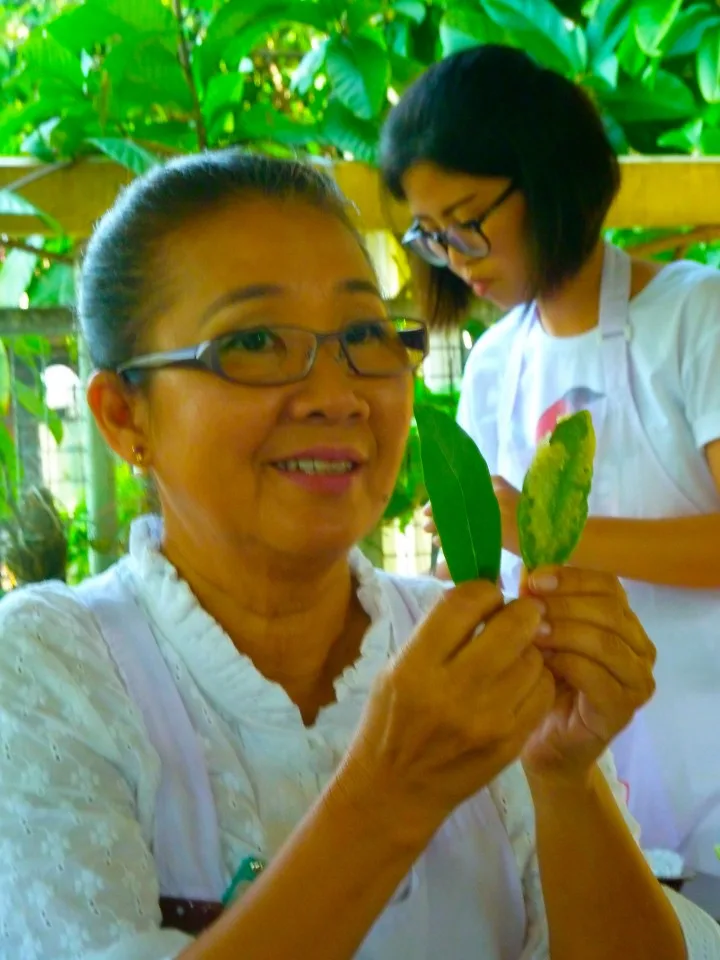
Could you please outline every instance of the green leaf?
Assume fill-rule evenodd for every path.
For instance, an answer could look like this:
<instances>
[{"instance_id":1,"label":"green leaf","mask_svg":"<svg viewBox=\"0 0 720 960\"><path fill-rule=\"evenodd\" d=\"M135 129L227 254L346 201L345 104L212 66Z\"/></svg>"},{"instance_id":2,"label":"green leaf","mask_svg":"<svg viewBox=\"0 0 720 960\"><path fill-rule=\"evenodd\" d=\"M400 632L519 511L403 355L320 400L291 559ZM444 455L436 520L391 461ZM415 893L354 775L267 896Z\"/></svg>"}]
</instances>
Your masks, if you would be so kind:
<instances>
[{"instance_id":1,"label":"green leaf","mask_svg":"<svg viewBox=\"0 0 720 960\"><path fill-rule=\"evenodd\" d=\"M392 9L418 24L422 24L427 15L428 9L422 0L395 0L392 4Z\"/></svg>"},{"instance_id":2,"label":"green leaf","mask_svg":"<svg viewBox=\"0 0 720 960\"><path fill-rule=\"evenodd\" d=\"M697 71L700 90L705 100L710 103L720 103L720 26L715 26L705 31L699 46L697 56Z\"/></svg>"},{"instance_id":3,"label":"green leaf","mask_svg":"<svg viewBox=\"0 0 720 960\"><path fill-rule=\"evenodd\" d=\"M0 190L0 215L21 216L41 216L40 211L31 203L19 194L5 188Z\"/></svg>"},{"instance_id":4,"label":"green leaf","mask_svg":"<svg viewBox=\"0 0 720 960\"><path fill-rule=\"evenodd\" d=\"M317 47L311 49L306 53L293 73L290 86L291 91L304 95L309 91L317 75L324 65L328 40L324 39Z\"/></svg>"},{"instance_id":5,"label":"green leaf","mask_svg":"<svg viewBox=\"0 0 720 960\"><path fill-rule=\"evenodd\" d=\"M661 53L661 43L671 28L682 6L682 0L640 0L634 4L632 17L634 34L640 48L647 56L654 57Z\"/></svg>"},{"instance_id":6,"label":"green leaf","mask_svg":"<svg viewBox=\"0 0 720 960\"><path fill-rule=\"evenodd\" d=\"M588 514L588 500L592 483L595 448L595 435L591 416L586 410L559 420L553 432L538 446L534 459L525 477L517 513L521 556L528 572L545 565L562 565L568 562L581 536Z\"/></svg>"},{"instance_id":7,"label":"green leaf","mask_svg":"<svg viewBox=\"0 0 720 960\"><path fill-rule=\"evenodd\" d=\"M35 390L17 378L13 386L15 397L18 403L33 416L44 422L46 416L47 410L44 400L42 386L39 390Z\"/></svg>"},{"instance_id":8,"label":"green leaf","mask_svg":"<svg viewBox=\"0 0 720 960\"><path fill-rule=\"evenodd\" d=\"M484 0L483 5L488 16L511 36L516 45L521 46L532 56L545 65L572 77L585 71L587 60L587 47L583 33L575 27L569 28L557 8L548 0Z\"/></svg>"},{"instance_id":9,"label":"green leaf","mask_svg":"<svg viewBox=\"0 0 720 960\"><path fill-rule=\"evenodd\" d=\"M92 138L87 141L104 154L122 166L130 170L138 176L160 164L159 158L130 140L119 138Z\"/></svg>"},{"instance_id":10,"label":"green leaf","mask_svg":"<svg viewBox=\"0 0 720 960\"><path fill-rule=\"evenodd\" d=\"M708 156L715 156L720 155L720 128L716 127L704 128L700 142L700 148L703 155Z\"/></svg>"},{"instance_id":11,"label":"green leaf","mask_svg":"<svg viewBox=\"0 0 720 960\"><path fill-rule=\"evenodd\" d=\"M75 301L74 278L73 268L69 265L61 263L53 263L38 279L30 293L30 302L33 307L65 306L70 307L74 306Z\"/></svg>"},{"instance_id":12,"label":"green leaf","mask_svg":"<svg viewBox=\"0 0 720 960\"><path fill-rule=\"evenodd\" d=\"M87 0L87 4L94 10L98 10L122 21L140 33L163 33L168 34L177 33L177 23L171 9L159 0Z\"/></svg>"},{"instance_id":13,"label":"green leaf","mask_svg":"<svg viewBox=\"0 0 720 960\"><path fill-rule=\"evenodd\" d=\"M439 34L443 58L482 43L502 43L505 39L505 32L480 9L463 6L449 8L441 20L439 26Z\"/></svg>"},{"instance_id":14,"label":"green leaf","mask_svg":"<svg viewBox=\"0 0 720 960\"><path fill-rule=\"evenodd\" d=\"M104 8L102 3L87 0L78 6L66 9L46 26L48 33L63 46L77 55L83 50L91 51L97 46L116 36L120 37L127 32L127 23L121 18Z\"/></svg>"},{"instance_id":15,"label":"green leaf","mask_svg":"<svg viewBox=\"0 0 720 960\"><path fill-rule=\"evenodd\" d=\"M4 342L0 340L0 415L5 416L8 410L11 392L11 378L10 365L7 350Z\"/></svg>"},{"instance_id":16,"label":"green leaf","mask_svg":"<svg viewBox=\"0 0 720 960\"><path fill-rule=\"evenodd\" d=\"M711 6L700 4L681 11L675 20L663 43L665 59L688 56L696 52L706 30L711 27L720 24L720 15L713 13Z\"/></svg>"},{"instance_id":17,"label":"green leaf","mask_svg":"<svg viewBox=\"0 0 720 960\"><path fill-rule=\"evenodd\" d=\"M662 147L666 147L680 150L685 153L690 153L700 148L703 132L704 123L701 118L693 120L679 128L667 131L662 134L658 137L657 144Z\"/></svg>"},{"instance_id":18,"label":"green leaf","mask_svg":"<svg viewBox=\"0 0 720 960\"><path fill-rule=\"evenodd\" d=\"M7 254L0 270L0 307L10 307L17 308L21 297L30 284L37 264L37 255L24 251L11 249Z\"/></svg>"},{"instance_id":19,"label":"green leaf","mask_svg":"<svg viewBox=\"0 0 720 960\"><path fill-rule=\"evenodd\" d=\"M76 92L82 93L84 79L79 59L53 37L41 31L36 31L22 47L21 53L26 65L26 73L39 81L58 80Z\"/></svg>"},{"instance_id":20,"label":"green leaf","mask_svg":"<svg viewBox=\"0 0 720 960\"><path fill-rule=\"evenodd\" d=\"M415 418L419 430L424 476L445 558L455 583L476 579L486 579L496 583L499 576L502 538L500 512L488 467L475 443L452 418L430 406L416 405Z\"/></svg>"},{"instance_id":21,"label":"green leaf","mask_svg":"<svg viewBox=\"0 0 720 960\"><path fill-rule=\"evenodd\" d=\"M696 104L692 92L677 76L659 69L652 89L638 81L620 81L616 90L601 94L601 98L615 119L621 123L641 123L645 122L683 120L693 116L696 111Z\"/></svg>"},{"instance_id":22,"label":"green leaf","mask_svg":"<svg viewBox=\"0 0 720 960\"><path fill-rule=\"evenodd\" d=\"M303 146L317 139L319 129L313 124L295 122L285 114L269 106L254 103L249 109L241 109L236 112L236 137L241 140L266 140L284 144Z\"/></svg>"},{"instance_id":23,"label":"green leaf","mask_svg":"<svg viewBox=\"0 0 720 960\"><path fill-rule=\"evenodd\" d=\"M205 120L209 125L220 114L233 111L242 100L245 86L245 76L238 72L223 74L216 74L211 77L206 89L202 105L202 110Z\"/></svg>"},{"instance_id":24,"label":"green leaf","mask_svg":"<svg viewBox=\"0 0 720 960\"><path fill-rule=\"evenodd\" d=\"M355 159L373 165L377 165L378 155L379 127L376 122L360 119L338 101L331 98L328 103L321 126L321 133L324 138L343 153L352 155Z\"/></svg>"},{"instance_id":25,"label":"green leaf","mask_svg":"<svg viewBox=\"0 0 720 960\"><path fill-rule=\"evenodd\" d=\"M368 120L378 115L386 99L390 71L387 52L376 43L363 36L349 37L336 37L328 42L326 57L327 71L331 81L333 92L341 102L359 118Z\"/></svg>"}]
</instances>

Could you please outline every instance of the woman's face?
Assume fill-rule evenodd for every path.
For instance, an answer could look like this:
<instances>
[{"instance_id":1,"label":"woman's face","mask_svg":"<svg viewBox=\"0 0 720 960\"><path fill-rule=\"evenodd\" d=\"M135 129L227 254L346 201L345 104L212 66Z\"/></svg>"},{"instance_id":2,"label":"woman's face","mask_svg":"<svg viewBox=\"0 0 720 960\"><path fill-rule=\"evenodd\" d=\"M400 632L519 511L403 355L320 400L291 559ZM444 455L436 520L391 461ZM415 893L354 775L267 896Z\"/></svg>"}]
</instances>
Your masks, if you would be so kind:
<instances>
[{"instance_id":1,"label":"woman's face","mask_svg":"<svg viewBox=\"0 0 720 960\"><path fill-rule=\"evenodd\" d=\"M250 543L289 555L335 554L346 550L375 526L391 493L401 462L412 409L412 373L374 379L353 375L339 353L337 340L320 345L312 371L300 382L278 386L244 386L228 382L208 372L174 368L152 373L146 394L147 458L158 487L168 530L181 526L200 542L210 537L242 547ZM335 217L300 201L242 200L187 226L168 239L161 250L172 290L172 303L150 330L145 351L172 350L257 325L292 326L320 333L335 332L356 321L386 317L373 272L352 233ZM299 460L307 471L335 458L355 464L348 474L318 477L297 470Z\"/></svg>"},{"instance_id":2,"label":"woman's face","mask_svg":"<svg viewBox=\"0 0 720 960\"><path fill-rule=\"evenodd\" d=\"M520 190L514 192L484 221L482 229L490 244L490 251L487 257L473 259L449 248L449 267L471 287L476 295L489 300L505 310L527 300L529 290L529 278L525 224L526 205ZM448 171L429 162L420 162L409 168L401 180L414 220L426 230L439 230L482 218L510 183L508 179L479 177Z\"/></svg>"}]
</instances>

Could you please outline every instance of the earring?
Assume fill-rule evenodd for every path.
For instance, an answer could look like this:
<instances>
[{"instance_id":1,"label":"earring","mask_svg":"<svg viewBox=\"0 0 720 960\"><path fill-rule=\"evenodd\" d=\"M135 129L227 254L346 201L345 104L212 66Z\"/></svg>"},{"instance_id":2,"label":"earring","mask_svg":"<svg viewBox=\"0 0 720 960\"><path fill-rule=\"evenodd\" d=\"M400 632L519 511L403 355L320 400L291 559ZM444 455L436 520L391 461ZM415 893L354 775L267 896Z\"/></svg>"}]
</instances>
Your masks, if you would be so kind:
<instances>
[{"instance_id":1,"label":"earring","mask_svg":"<svg viewBox=\"0 0 720 960\"><path fill-rule=\"evenodd\" d=\"M144 449L140 446L133 445L132 449L132 453L134 460L134 464L132 471L135 476L142 476L144 473L145 453Z\"/></svg>"}]
</instances>

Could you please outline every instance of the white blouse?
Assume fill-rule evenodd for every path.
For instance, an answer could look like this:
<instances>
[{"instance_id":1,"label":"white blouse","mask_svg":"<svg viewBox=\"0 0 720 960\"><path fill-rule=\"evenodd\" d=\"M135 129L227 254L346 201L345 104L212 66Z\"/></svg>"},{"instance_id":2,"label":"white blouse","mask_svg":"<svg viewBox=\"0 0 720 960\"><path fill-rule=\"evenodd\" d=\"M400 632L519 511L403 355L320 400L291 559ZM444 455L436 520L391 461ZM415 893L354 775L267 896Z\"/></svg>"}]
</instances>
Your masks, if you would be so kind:
<instances>
[{"instance_id":1,"label":"white blouse","mask_svg":"<svg viewBox=\"0 0 720 960\"><path fill-rule=\"evenodd\" d=\"M156 794L160 778L159 758L150 742L137 706L129 698L93 617L65 584L49 583L14 591L0 603L0 959L15 960L171 960L191 942L185 934L160 928L158 878L151 850ZM199 604L157 547L153 525L141 522L134 526L129 554L121 563L120 574L138 599L202 742L217 810L224 865L228 879L247 855L271 858L321 792L350 743L375 676L394 651L389 606L380 576L357 550L351 556L360 601L371 619L358 660L335 681L336 701L322 709L313 727L305 728L298 710L280 686L266 680ZM535 847L532 801L520 764L513 764L490 786L490 793L508 835L522 889L527 922L520 960L547 960L547 933ZM683 925L690 960L720 960L720 929L707 915L678 895L666 891ZM430 610L443 588L433 579L409 583L421 609ZM609 754L602 765L618 799L621 793Z\"/></svg>"}]
</instances>

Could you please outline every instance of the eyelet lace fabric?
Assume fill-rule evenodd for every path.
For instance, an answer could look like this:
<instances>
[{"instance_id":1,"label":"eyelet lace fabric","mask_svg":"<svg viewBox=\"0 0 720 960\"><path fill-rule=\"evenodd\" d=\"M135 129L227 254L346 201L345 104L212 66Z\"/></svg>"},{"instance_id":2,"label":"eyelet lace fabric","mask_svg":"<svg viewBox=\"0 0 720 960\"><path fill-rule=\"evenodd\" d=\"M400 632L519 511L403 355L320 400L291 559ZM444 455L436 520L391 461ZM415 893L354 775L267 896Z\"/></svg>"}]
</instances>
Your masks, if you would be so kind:
<instances>
[{"instance_id":1,"label":"eyelet lace fabric","mask_svg":"<svg viewBox=\"0 0 720 960\"><path fill-rule=\"evenodd\" d=\"M0 603L0 958L11 960L170 960L190 942L183 934L160 928L158 879L151 851L155 800L160 774L159 759L147 736L139 710L127 695L92 616L66 585L50 583L17 590ZM224 870L228 881L239 863L249 855L271 858L321 792L347 748L377 673L395 652L388 605L381 578L357 550L351 556L360 600L372 620L357 661L336 680L336 701L323 709L308 729L282 688L266 680L200 605L158 549L158 524L150 519L134 525L130 553L119 570L143 608L204 747L219 819ZM528 922L522 960L548 958L547 935L535 849L532 803L521 768L514 764L490 788L511 842L523 886ZM691 960L720 960L720 936L707 917L683 899L669 894L684 928ZM436 581L417 581L413 587L422 610L429 610L443 591ZM605 773L620 794L610 760Z\"/></svg>"}]
</instances>

